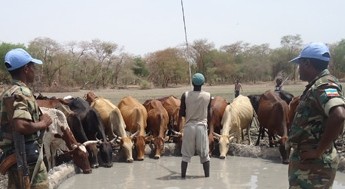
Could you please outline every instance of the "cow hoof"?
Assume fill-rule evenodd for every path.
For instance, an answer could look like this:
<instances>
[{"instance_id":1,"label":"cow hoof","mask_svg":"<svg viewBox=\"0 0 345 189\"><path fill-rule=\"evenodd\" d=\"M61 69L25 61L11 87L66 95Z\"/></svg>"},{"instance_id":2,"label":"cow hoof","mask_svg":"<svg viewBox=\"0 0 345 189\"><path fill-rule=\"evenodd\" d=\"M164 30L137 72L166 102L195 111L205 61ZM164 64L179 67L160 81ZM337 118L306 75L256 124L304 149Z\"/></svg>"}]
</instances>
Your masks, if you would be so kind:
<instances>
[{"instance_id":1,"label":"cow hoof","mask_svg":"<svg viewBox=\"0 0 345 189\"><path fill-rule=\"evenodd\" d=\"M133 163L133 159L129 159L128 161L127 159L127 163Z\"/></svg>"},{"instance_id":2,"label":"cow hoof","mask_svg":"<svg viewBox=\"0 0 345 189\"><path fill-rule=\"evenodd\" d=\"M89 174L92 173L92 169L87 169L89 170L83 170L84 175L85 174Z\"/></svg>"},{"instance_id":3,"label":"cow hoof","mask_svg":"<svg viewBox=\"0 0 345 189\"><path fill-rule=\"evenodd\" d=\"M222 159L225 159L225 156L221 156L218 158Z\"/></svg>"},{"instance_id":4,"label":"cow hoof","mask_svg":"<svg viewBox=\"0 0 345 189\"><path fill-rule=\"evenodd\" d=\"M158 156L154 156L154 159L159 159L161 157L157 155Z\"/></svg>"}]
</instances>

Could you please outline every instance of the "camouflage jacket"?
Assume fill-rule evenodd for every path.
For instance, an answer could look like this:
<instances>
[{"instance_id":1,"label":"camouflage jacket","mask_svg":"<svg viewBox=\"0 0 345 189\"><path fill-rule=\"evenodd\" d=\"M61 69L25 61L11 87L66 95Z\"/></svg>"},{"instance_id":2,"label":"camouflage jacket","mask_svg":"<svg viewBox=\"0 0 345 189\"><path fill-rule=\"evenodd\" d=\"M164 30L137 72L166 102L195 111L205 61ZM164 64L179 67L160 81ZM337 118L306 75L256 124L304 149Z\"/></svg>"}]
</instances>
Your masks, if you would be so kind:
<instances>
[{"instance_id":1,"label":"camouflage jacket","mask_svg":"<svg viewBox=\"0 0 345 189\"><path fill-rule=\"evenodd\" d=\"M328 118L329 112L331 108L337 106L345 104L344 98L343 96L342 87L334 76L330 75L329 71L326 69L317 77L311 82L307 86L301 97L299 106L297 108L295 116L291 127L289 133L289 140L290 144L295 145L301 146L306 145L312 148L316 148L321 137L323 132L324 126Z\"/></svg>"},{"instance_id":2,"label":"camouflage jacket","mask_svg":"<svg viewBox=\"0 0 345 189\"><path fill-rule=\"evenodd\" d=\"M14 147L12 139L12 128L10 128L9 121L7 117L7 111L2 101L3 97L9 97L15 94L21 96L23 100L15 101L13 105L14 107L13 118L19 118L29 120L35 122L39 121L40 111L35 99L31 91L22 81L14 80L11 87L7 89L1 94L0 103L0 147L6 155L6 152L13 151ZM25 135L25 142L34 141L38 139L37 133L29 135Z\"/></svg>"}]
</instances>

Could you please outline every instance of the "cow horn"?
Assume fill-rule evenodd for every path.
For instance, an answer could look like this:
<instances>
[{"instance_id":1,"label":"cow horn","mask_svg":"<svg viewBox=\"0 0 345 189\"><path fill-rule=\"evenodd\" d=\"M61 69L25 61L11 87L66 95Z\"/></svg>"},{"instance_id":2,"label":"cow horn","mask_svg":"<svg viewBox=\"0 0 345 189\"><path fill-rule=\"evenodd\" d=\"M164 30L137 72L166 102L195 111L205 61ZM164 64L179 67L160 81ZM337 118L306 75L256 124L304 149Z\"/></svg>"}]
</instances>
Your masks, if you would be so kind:
<instances>
[{"instance_id":1,"label":"cow horn","mask_svg":"<svg viewBox=\"0 0 345 189\"><path fill-rule=\"evenodd\" d=\"M113 142L117 139L116 138L112 138L114 139L110 140L110 143L115 143Z\"/></svg>"},{"instance_id":2,"label":"cow horn","mask_svg":"<svg viewBox=\"0 0 345 189\"><path fill-rule=\"evenodd\" d=\"M221 135L215 132L213 132L213 135L218 138L222 137L221 136Z\"/></svg>"},{"instance_id":3,"label":"cow horn","mask_svg":"<svg viewBox=\"0 0 345 189\"><path fill-rule=\"evenodd\" d=\"M72 150L76 149L78 146L79 145L73 144L72 145Z\"/></svg>"},{"instance_id":4,"label":"cow horn","mask_svg":"<svg viewBox=\"0 0 345 189\"><path fill-rule=\"evenodd\" d=\"M130 138L132 138L138 135L139 133L139 131L137 131L131 135Z\"/></svg>"},{"instance_id":5,"label":"cow horn","mask_svg":"<svg viewBox=\"0 0 345 189\"><path fill-rule=\"evenodd\" d=\"M174 131L176 130L172 130L173 133L178 136L182 136L182 133L180 132Z\"/></svg>"},{"instance_id":6,"label":"cow horn","mask_svg":"<svg viewBox=\"0 0 345 189\"><path fill-rule=\"evenodd\" d=\"M99 139L96 139L98 144L102 144L104 142L106 142Z\"/></svg>"},{"instance_id":7,"label":"cow horn","mask_svg":"<svg viewBox=\"0 0 345 189\"><path fill-rule=\"evenodd\" d=\"M92 144L96 144L99 142L96 140L88 140L90 141L86 141L82 144L85 146Z\"/></svg>"},{"instance_id":8,"label":"cow horn","mask_svg":"<svg viewBox=\"0 0 345 189\"><path fill-rule=\"evenodd\" d=\"M230 142L236 137L233 136L229 136L229 140Z\"/></svg>"},{"instance_id":9,"label":"cow horn","mask_svg":"<svg viewBox=\"0 0 345 189\"><path fill-rule=\"evenodd\" d=\"M116 141L118 143L122 142L121 141L121 138L117 138Z\"/></svg>"},{"instance_id":10,"label":"cow horn","mask_svg":"<svg viewBox=\"0 0 345 189\"><path fill-rule=\"evenodd\" d=\"M114 140L118 143L120 143L122 138L122 137L119 136L113 139Z\"/></svg>"}]
</instances>

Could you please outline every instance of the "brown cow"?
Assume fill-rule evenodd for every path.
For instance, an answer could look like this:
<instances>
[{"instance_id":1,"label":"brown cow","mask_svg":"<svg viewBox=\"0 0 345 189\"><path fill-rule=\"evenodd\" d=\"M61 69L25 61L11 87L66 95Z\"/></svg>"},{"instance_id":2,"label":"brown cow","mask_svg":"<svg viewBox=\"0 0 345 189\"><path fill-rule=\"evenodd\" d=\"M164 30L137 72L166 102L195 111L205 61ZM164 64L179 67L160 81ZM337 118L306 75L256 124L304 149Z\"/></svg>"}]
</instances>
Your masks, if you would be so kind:
<instances>
[{"instance_id":1,"label":"brown cow","mask_svg":"<svg viewBox=\"0 0 345 189\"><path fill-rule=\"evenodd\" d=\"M209 120L208 119L209 135L209 144L210 154L211 156L214 149L215 149L214 136L214 132L220 134L221 129L222 127L221 122L225 109L227 105L227 102L223 97L219 96L215 96L213 100L212 98L210 109L210 114L211 116Z\"/></svg>"},{"instance_id":2,"label":"brown cow","mask_svg":"<svg viewBox=\"0 0 345 189\"><path fill-rule=\"evenodd\" d=\"M39 96L36 100L37 103L39 107L55 108L62 107L60 106L64 105L68 106L68 101L61 98L51 98Z\"/></svg>"},{"instance_id":3,"label":"brown cow","mask_svg":"<svg viewBox=\"0 0 345 189\"><path fill-rule=\"evenodd\" d=\"M257 113L260 126L258 139L256 145L259 145L261 135L263 136L266 128L268 132L269 142L270 148L276 143L274 140L276 134L282 138L278 141L279 145L279 150L281 154L282 159L282 163L287 164L288 162L288 155L285 149L285 145L287 140L288 130L287 126L288 122L288 114L289 108L287 103L279 97L277 93L269 90L262 94L259 101L258 111Z\"/></svg>"},{"instance_id":4,"label":"brown cow","mask_svg":"<svg viewBox=\"0 0 345 189\"><path fill-rule=\"evenodd\" d=\"M181 102L180 99L177 98L171 95L171 96L159 98L160 99L156 99L160 101L168 113L169 119L168 128L170 132L173 131L179 132L181 129L178 125L178 119L180 106Z\"/></svg>"},{"instance_id":5,"label":"brown cow","mask_svg":"<svg viewBox=\"0 0 345 189\"><path fill-rule=\"evenodd\" d=\"M144 160L145 150L145 130L147 126L146 119L147 121L147 111L145 107L136 99L130 96L129 96L122 98L118 105L118 107L120 110L126 125L126 130L130 132L131 133L135 133L134 137L134 141L137 154L137 160Z\"/></svg>"},{"instance_id":6,"label":"brown cow","mask_svg":"<svg viewBox=\"0 0 345 189\"><path fill-rule=\"evenodd\" d=\"M155 153L154 156L155 159L159 159L162 153L164 153L164 144L166 140L166 132L168 128L168 126L169 118L168 113L159 100L151 99L153 100L146 100L143 105L146 108L148 117L147 118L147 131L150 132L153 137L152 141L153 143Z\"/></svg>"},{"instance_id":7,"label":"brown cow","mask_svg":"<svg viewBox=\"0 0 345 189\"><path fill-rule=\"evenodd\" d=\"M183 125L179 123L179 112L180 108L181 100L177 98L174 96L170 95L170 96L159 98L161 99L157 99L162 102L163 107L167 110L169 117L168 131L167 135L169 136L169 141L176 143L175 152L174 154L179 155L181 155L182 138L182 134L181 134L183 127Z\"/></svg>"},{"instance_id":8,"label":"brown cow","mask_svg":"<svg viewBox=\"0 0 345 189\"><path fill-rule=\"evenodd\" d=\"M105 98L96 96L93 92L90 92L86 94L86 101L88 101L89 102L91 107L95 108L96 110L99 114L105 130L105 133L109 139L109 140L113 140L116 137L115 134L118 136L118 139L125 154L126 158L126 162L133 162L132 152L133 144L131 137L127 135L125 130L126 126L121 113L119 109L115 105Z\"/></svg>"},{"instance_id":9,"label":"brown cow","mask_svg":"<svg viewBox=\"0 0 345 189\"><path fill-rule=\"evenodd\" d=\"M299 104L300 100L300 96L296 96L295 98L294 96L289 104L288 120L289 121L288 124L288 129L290 128L296 112L297 108L297 107Z\"/></svg>"}]
</instances>

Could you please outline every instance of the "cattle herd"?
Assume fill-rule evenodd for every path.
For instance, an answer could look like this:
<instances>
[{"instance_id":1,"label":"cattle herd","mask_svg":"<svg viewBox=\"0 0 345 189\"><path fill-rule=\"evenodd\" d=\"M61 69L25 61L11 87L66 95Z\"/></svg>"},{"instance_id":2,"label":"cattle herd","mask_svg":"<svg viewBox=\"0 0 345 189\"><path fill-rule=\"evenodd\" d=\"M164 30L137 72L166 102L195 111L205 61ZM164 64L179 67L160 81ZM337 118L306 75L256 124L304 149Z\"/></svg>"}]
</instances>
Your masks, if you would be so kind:
<instances>
[{"instance_id":1,"label":"cattle herd","mask_svg":"<svg viewBox=\"0 0 345 189\"><path fill-rule=\"evenodd\" d=\"M44 145L45 160L48 170L63 162L71 161L85 173L91 173L92 169L100 166L112 168L113 162L119 161L132 162L145 160L145 147L148 146L152 148L150 157L157 159L164 153L164 144L170 142L176 143L177 152L182 142L183 125L178 122L178 117L180 105L180 100L172 95L156 99L148 99L143 104L131 96L126 96L116 105L109 100L98 96L93 92L88 92L83 98L70 96L62 98L37 97L37 101L43 112L51 116L54 121L45 134ZM263 94L246 96L241 95L229 103L223 98L219 96L215 96L210 107L211 115L209 122L209 135L210 155L224 159L229 152L230 143L241 143L246 136L248 140L248 145L252 145L250 130L253 120L257 119L260 124L259 138L256 143L258 145L261 138L268 134L270 146L279 146L283 163L287 163L287 156L285 150L285 144L289 122L289 104L293 96L288 93L279 93L268 91Z\"/></svg>"},{"instance_id":2,"label":"cattle herd","mask_svg":"<svg viewBox=\"0 0 345 189\"><path fill-rule=\"evenodd\" d=\"M70 96L62 98L37 97L37 101L43 113L47 113L52 118L53 122L45 132L43 142L45 162L49 170L64 162L72 162L85 173L91 173L93 169L99 167L112 167L114 162L119 161L130 162L145 160L145 147L148 146L152 148L150 158L159 159L164 153L164 145L169 142L176 143L176 149L180 147L182 141L183 125L179 124L178 119L180 100L173 96L168 96L157 99L149 99L142 103L130 96L125 97L116 105L107 99L98 96L93 92L88 92L83 98ZM229 103L223 97L217 96L213 99L210 108L211 117L209 121L209 137L210 155L224 159L229 152L230 143L240 143L247 138L249 145L253 145L250 134L250 128L255 120L259 126L258 137L256 143L257 146L267 133L270 147L277 147L281 155L282 163L288 164L288 148L286 144L288 131L296 108L300 99L285 91L278 92L268 91L262 94L244 96L240 95Z\"/></svg>"}]
</instances>

